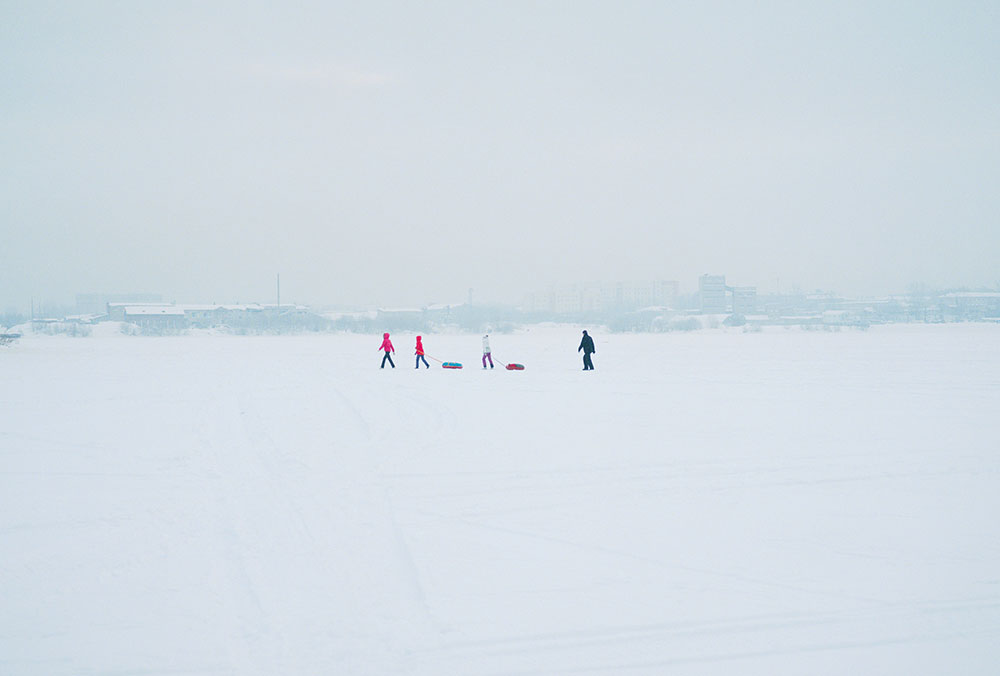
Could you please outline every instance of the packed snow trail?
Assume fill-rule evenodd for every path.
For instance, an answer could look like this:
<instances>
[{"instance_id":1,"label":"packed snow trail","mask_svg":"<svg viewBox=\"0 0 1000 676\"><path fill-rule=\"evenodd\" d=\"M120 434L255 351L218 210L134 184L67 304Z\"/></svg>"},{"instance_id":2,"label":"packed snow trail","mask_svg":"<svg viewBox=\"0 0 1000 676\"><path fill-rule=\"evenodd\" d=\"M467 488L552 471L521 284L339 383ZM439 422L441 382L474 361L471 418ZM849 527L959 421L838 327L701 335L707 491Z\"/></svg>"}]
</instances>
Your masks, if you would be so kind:
<instances>
[{"instance_id":1,"label":"packed snow trail","mask_svg":"<svg viewBox=\"0 0 1000 676\"><path fill-rule=\"evenodd\" d=\"M1000 659L1000 550L992 523L1000 505L1000 468L993 421L1000 384L997 325L882 327L866 332L708 332L690 335L603 336L595 331L602 363L595 373L580 373L576 332L553 329L503 336L505 348L530 367L525 371L379 369L370 336L24 339L0 354L4 383L0 398L0 674L188 673L193 674L619 674L842 673L988 674ZM476 360L478 336L434 336L439 353Z\"/></svg>"}]
</instances>

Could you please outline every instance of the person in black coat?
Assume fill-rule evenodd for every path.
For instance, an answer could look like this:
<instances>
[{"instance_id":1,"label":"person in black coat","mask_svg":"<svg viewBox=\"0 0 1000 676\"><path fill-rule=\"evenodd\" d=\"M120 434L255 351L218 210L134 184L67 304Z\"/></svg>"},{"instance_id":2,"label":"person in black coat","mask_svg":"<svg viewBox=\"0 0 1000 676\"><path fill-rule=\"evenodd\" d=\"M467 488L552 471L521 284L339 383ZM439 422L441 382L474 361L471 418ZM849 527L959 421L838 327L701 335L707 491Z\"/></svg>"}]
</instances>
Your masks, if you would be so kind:
<instances>
[{"instance_id":1,"label":"person in black coat","mask_svg":"<svg viewBox=\"0 0 1000 676\"><path fill-rule=\"evenodd\" d=\"M584 368L583 370L595 370L591 359L591 354L596 352L593 339L588 334L586 330L584 330L582 339L578 351L583 350L584 354L583 358Z\"/></svg>"}]
</instances>

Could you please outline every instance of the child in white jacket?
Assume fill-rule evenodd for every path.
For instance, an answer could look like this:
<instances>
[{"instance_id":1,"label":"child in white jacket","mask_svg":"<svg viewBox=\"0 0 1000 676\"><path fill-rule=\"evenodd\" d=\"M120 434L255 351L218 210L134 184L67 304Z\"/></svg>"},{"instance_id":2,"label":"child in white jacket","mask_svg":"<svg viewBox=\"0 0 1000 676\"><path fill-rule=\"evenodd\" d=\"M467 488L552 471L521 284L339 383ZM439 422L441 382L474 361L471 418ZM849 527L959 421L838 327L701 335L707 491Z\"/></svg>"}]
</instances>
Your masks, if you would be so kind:
<instances>
[{"instance_id":1,"label":"child in white jacket","mask_svg":"<svg viewBox=\"0 0 1000 676\"><path fill-rule=\"evenodd\" d=\"M492 360L488 334L485 334L482 339L483 356L482 359L483 369L486 369L487 360L489 360L489 367L492 369L494 366Z\"/></svg>"}]
</instances>

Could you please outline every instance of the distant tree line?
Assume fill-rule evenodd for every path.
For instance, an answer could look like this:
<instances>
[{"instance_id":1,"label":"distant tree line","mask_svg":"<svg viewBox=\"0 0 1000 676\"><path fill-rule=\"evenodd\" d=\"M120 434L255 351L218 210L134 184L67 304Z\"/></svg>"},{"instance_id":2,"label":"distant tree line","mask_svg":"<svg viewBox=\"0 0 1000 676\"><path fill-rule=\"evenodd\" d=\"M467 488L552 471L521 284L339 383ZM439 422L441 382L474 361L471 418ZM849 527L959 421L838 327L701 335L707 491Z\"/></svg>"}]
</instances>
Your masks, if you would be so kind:
<instances>
[{"instance_id":1,"label":"distant tree line","mask_svg":"<svg viewBox=\"0 0 1000 676\"><path fill-rule=\"evenodd\" d=\"M16 326L26 323L29 319L28 315L12 312L7 312L5 313L0 313L0 328L4 328Z\"/></svg>"}]
</instances>

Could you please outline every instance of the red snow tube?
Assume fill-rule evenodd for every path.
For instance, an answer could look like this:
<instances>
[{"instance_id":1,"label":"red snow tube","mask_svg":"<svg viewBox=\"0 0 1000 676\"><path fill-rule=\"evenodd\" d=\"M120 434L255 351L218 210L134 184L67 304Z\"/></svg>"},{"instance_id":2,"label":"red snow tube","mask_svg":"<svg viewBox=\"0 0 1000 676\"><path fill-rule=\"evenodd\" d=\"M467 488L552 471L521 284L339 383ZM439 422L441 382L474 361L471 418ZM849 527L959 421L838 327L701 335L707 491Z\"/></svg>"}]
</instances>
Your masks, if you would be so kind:
<instances>
[{"instance_id":1,"label":"red snow tube","mask_svg":"<svg viewBox=\"0 0 1000 676\"><path fill-rule=\"evenodd\" d=\"M521 364L515 363L509 363L506 367L507 370L524 370L525 367Z\"/></svg>"},{"instance_id":2,"label":"red snow tube","mask_svg":"<svg viewBox=\"0 0 1000 676\"><path fill-rule=\"evenodd\" d=\"M455 362L443 362L442 364L443 368L448 369L462 369L462 364Z\"/></svg>"}]
</instances>

